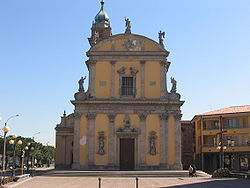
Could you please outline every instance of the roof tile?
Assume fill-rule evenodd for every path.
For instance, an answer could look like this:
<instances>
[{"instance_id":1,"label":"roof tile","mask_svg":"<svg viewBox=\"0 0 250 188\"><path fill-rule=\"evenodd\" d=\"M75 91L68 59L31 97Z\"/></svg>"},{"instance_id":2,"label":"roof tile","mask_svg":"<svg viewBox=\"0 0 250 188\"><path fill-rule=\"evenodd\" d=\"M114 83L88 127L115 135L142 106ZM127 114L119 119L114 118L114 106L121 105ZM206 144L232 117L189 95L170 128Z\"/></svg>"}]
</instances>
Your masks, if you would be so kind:
<instances>
[{"instance_id":1,"label":"roof tile","mask_svg":"<svg viewBox=\"0 0 250 188\"><path fill-rule=\"evenodd\" d=\"M246 112L250 112L250 105L245 105L243 106L235 106L224 108L217 110L213 110L215 111L207 112L199 115L209 115L224 114L239 113Z\"/></svg>"}]
</instances>

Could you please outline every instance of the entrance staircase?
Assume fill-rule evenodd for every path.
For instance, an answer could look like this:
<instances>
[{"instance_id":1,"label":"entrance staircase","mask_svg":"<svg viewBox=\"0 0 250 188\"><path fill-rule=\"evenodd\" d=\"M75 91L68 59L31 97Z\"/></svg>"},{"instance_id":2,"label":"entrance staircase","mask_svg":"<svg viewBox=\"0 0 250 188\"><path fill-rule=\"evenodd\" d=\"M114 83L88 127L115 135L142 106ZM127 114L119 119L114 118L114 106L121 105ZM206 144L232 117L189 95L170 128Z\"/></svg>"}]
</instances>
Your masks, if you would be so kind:
<instances>
[{"instance_id":1,"label":"entrance staircase","mask_svg":"<svg viewBox=\"0 0 250 188\"><path fill-rule=\"evenodd\" d=\"M72 170L53 170L41 174L41 175L50 176L83 176L90 177L88 176L99 177L188 177L188 171L186 170L161 170L155 171L157 170L151 171L90 171ZM197 170L197 176L200 177L210 177L212 176L202 171Z\"/></svg>"}]
</instances>

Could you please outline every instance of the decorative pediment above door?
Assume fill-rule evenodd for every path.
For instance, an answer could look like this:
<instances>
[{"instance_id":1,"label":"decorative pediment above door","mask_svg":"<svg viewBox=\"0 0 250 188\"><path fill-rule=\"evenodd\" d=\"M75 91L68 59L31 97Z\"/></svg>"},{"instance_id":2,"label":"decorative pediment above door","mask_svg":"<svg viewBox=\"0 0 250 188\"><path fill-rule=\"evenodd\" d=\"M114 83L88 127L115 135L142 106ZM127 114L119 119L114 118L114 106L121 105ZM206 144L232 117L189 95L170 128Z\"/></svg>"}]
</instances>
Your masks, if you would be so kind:
<instances>
[{"instance_id":1,"label":"decorative pediment above door","mask_svg":"<svg viewBox=\"0 0 250 188\"><path fill-rule=\"evenodd\" d=\"M116 134L120 137L125 138L133 138L138 136L139 132L140 132L138 128L132 128L131 125L131 121L129 116L127 115L126 114L123 121L124 125L124 126L119 128L116 130Z\"/></svg>"}]
</instances>

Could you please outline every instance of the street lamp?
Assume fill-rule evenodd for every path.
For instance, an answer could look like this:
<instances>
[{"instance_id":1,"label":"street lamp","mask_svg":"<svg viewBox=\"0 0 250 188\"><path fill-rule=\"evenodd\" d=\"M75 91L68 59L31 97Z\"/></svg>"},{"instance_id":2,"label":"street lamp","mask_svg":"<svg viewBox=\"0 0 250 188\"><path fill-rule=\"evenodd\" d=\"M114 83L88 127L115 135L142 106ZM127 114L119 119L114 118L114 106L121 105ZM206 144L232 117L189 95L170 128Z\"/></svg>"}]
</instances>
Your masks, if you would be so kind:
<instances>
[{"instance_id":1,"label":"street lamp","mask_svg":"<svg viewBox=\"0 0 250 188\"><path fill-rule=\"evenodd\" d=\"M227 148L224 144L223 142L219 142L219 144L217 148L219 151L220 149L220 168L224 168L224 150L228 149Z\"/></svg>"},{"instance_id":2,"label":"street lamp","mask_svg":"<svg viewBox=\"0 0 250 188\"><path fill-rule=\"evenodd\" d=\"M15 172L16 164L15 166L16 160L15 159L16 155L16 151L15 153L16 149L16 145L21 145L22 143L21 139L20 141L19 139L16 143L16 140L17 136L15 135L12 136L13 139L9 141L9 144L13 145L13 176L15 176Z\"/></svg>"},{"instance_id":3,"label":"street lamp","mask_svg":"<svg viewBox=\"0 0 250 188\"><path fill-rule=\"evenodd\" d=\"M6 135L9 131L10 129L7 125L7 123L5 123L5 125L2 129L4 133L4 140L3 155L3 164L2 171L4 175L5 170L5 166L6 158L5 160L6 154Z\"/></svg>"},{"instance_id":4,"label":"street lamp","mask_svg":"<svg viewBox=\"0 0 250 188\"><path fill-rule=\"evenodd\" d=\"M33 134L32 138L34 141L35 135L40 134L40 132L36 132L38 133Z\"/></svg>"},{"instance_id":5,"label":"street lamp","mask_svg":"<svg viewBox=\"0 0 250 188\"><path fill-rule=\"evenodd\" d=\"M220 158L220 168L224 168L224 151L226 148L225 144L224 146L223 137L223 133L227 132L227 131L223 129L222 115L221 117L220 115L219 120L220 132L216 133L216 134L220 136L220 140L219 144L217 148L218 149L220 150L220 156L219 154Z\"/></svg>"},{"instance_id":6,"label":"street lamp","mask_svg":"<svg viewBox=\"0 0 250 188\"><path fill-rule=\"evenodd\" d=\"M3 156L3 167L2 169L4 172L5 168L5 162L6 148L6 135L9 131L10 129L7 125L8 121L13 118L16 117L20 116L18 114L16 115L10 116L5 123L4 127L2 129L4 133L4 145L3 149L4 147ZM0 116L0 122L2 122L2 118Z\"/></svg>"},{"instance_id":7,"label":"street lamp","mask_svg":"<svg viewBox=\"0 0 250 188\"><path fill-rule=\"evenodd\" d=\"M33 169L34 163L33 159L33 155L31 155L31 176L33 177L34 176ZM34 147L33 146L29 149L33 152L34 151Z\"/></svg>"},{"instance_id":8,"label":"street lamp","mask_svg":"<svg viewBox=\"0 0 250 188\"><path fill-rule=\"evenodd\" d=\"M31 164L32 166L32 158L31 156L31 161L29 160L30 156L29 158L30 154L31 153L29 152L34 150L34 148L30 142L28 142L26 147L24 148L27 152L27 170L28 172Z\"/></svg>"}]
</instances>

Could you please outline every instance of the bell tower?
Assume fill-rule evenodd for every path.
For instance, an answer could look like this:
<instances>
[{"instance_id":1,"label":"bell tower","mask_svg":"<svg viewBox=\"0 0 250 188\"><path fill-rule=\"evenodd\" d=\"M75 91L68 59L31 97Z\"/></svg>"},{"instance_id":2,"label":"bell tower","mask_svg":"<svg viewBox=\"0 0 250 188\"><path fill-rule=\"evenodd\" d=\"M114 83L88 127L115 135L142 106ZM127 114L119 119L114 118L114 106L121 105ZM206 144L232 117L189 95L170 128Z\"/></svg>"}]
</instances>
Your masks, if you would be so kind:
<instances>
[{"instance_id":1,"label":"bell tower","mask_svg":"<svg viewBox=\"0 0 250 188\"><path fill-rule=\"evenodd\" d=\"M104 11L104 0L101 0L101 8L97 15L95 16L95 20L92 25L91 32L91 37L89 38L88 39L91 46L91 47L98 43L100 41L108 38L112 35L112 31L111 30L109 18L108 14Z\"/></svg>"}]
</instances>

